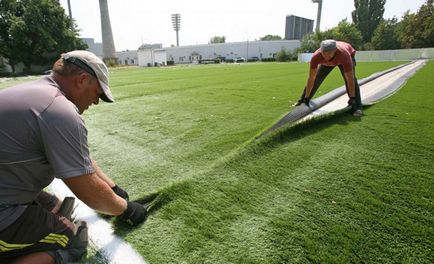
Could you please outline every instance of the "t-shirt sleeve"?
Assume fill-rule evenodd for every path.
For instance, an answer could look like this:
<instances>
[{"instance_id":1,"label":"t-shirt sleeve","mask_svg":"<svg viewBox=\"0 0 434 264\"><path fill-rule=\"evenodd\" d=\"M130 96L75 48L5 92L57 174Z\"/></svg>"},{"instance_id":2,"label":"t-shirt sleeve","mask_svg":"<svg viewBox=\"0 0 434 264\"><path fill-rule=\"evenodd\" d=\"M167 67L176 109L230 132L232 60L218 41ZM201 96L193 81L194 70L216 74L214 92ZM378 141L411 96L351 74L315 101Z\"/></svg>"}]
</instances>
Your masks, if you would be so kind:
<instances>
[{"instance_id":1,"label":"t-shirt sleeve","mask_svg":"<svg viewBox=\"0 0 434 264\"><path fill-rule=\"evenodd\" d=\"M44 112L39 115L38 120L41 136L41 140L42 148L45 152L47 159L53 170L55 177L61 179L88 174L94 172L90 158L87 140L87 130L85 126L84 121L73 104L64 97L58 96L48 108Z\"/></svg>"},{"instance_id":2,"label":"t-shirt sleeve","mask_svg":"<svg viewBox=\"0 0 434 264\"><path fill-rule=\"evenodd\" d=\"M351 72L353 69L353 62L351 56L348 52L344 52L342 53L341 62L343 69L344 72Z\"/></svg>"},{"instance_id":3,"label":"t-shirt sleeve","mask_svg":"<svg viewBox=\"0 0 434 264\"><path fill-rule=\"evenodd\" d=\"M310 69L317 69L318 66L320 61L320 56L318 52L315 52L312 56L310 62Z\"/></svg>"}]
</instances>

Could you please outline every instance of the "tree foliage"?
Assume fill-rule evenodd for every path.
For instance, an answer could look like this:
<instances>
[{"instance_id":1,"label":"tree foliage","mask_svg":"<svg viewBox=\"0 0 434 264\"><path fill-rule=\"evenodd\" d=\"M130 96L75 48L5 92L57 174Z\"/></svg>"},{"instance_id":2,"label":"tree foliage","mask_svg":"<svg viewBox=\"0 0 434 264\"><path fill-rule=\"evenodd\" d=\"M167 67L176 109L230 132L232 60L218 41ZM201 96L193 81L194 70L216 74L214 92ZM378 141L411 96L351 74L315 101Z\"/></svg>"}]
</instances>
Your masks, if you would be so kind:
<instances>
[{"instance_id":1,"label":"tree foliage","mask_svg":"<svg viewBox=\"0 0 434 264\"><path fill-rule=\"evenodd\" d=\"M400 45L397 34L398 22L397 18L390 19L381 21L377 28L374 32L373 36L371 40L371 45L372 49L376 50L399 49Z\"/></svg>"},{"instance_id":2,"label":"tree foliage","mask_svg":"<svg viewBox=\"0 0 434 264\"><path fill-rule=\"evenodd\" d=\"M321 41L328 39L333 39L339 41L343 41L349 43L357 49L361 48L363 43L362 36L359 30L355 26L354 24L350 23L343 19L337 26L329 30L322 32L317 32L310 34L305 35L301 41L299 52L313 52L317 50L320 46Z\"/></svg>"},{"instance_id":3,"label":"tree foliage","mask_svg":"<svg viewBox=\"0 0 434 264\"><path fill-rule=\"evenodd\" d=\"M215 36L211 38L209 42L209 44L220 43L225 43L226 39L226 37L224 36Z\"/></svg>"},{"instance_id":4,"label":"tree foliage","mask_svg":"<svg viewBox=\"0 0 434 264\"><path fill-rule=\"evenodd\" d=\"M276 56L276 60L282 62L297 60L298 55L296 51L292 52L292 51L285 49L283 49L278 52L277 52Z\"/></svg>"},{"instance_id":5,"label":"tree foliage","mask_svg":"<svg viewBox=\"0 0 434 264\"><path fill-rule=\"evenodd\" d=\"M59 57L60 54L74 49L83 49L87 46L82 43L78 36L77 30L72 31L70 28L70 22L59 2L55 0L1 0L0 5L0 56L7 58L13 70L15 65L20 62L24 63L26 71L30 70L31 65L46 65Z\"/></svg>"},{"instance_id":6,"label":"tree foliage","mask_svg":"<svg viewBox=\"0 0 434 264\"><path fill-rule=\"evenodd\" d=\"M277 35L273 35L269 34L267 35L266 35L260 38L261 41L268 41L277 40L281 40L283 39L279 36Z\"/></svg>"},{"instance_id":7,"label":"tree foliage","mask_svg":"<svg viewBox=\"0 0 434 264\"><path fill-rule=\"evenodd\" d=\"M363 40L365 43L370 42L375 30L383 18L384 11L384 7L386 0L354 0L355 9L352 13L352 17L353 21L357 28L362 34Z\"/></svg>"},{"instance_id":8,"label":"tree foliage","mask_svg":"<svg viewBox=\"0 0 434 264\"><path fill-rule=\"evenodd\" d=\"M433 47L434 39L434 7L433 0L427 0L425 4L421 6L417 13L413 14L408 12L405 13L401 21L398 26L397 31L398 39L401 44L401 48L416 48Z\"/></svg>"},{"instance_id":9,"label":"tree foliage","mask_svg":"<svg viewBox=\"0 0 434 264\"><path fill-rule=\"evenodd\" d=\"M357 49L361 49L363 45L362 33L360 32L354 24L350 23L345 19L340 22L339 22L337 26L325 32L324 33L324 38L327 39L333 39L339 41L343 41L349 43L354 47Z\"/></svg>"}]
</instances>

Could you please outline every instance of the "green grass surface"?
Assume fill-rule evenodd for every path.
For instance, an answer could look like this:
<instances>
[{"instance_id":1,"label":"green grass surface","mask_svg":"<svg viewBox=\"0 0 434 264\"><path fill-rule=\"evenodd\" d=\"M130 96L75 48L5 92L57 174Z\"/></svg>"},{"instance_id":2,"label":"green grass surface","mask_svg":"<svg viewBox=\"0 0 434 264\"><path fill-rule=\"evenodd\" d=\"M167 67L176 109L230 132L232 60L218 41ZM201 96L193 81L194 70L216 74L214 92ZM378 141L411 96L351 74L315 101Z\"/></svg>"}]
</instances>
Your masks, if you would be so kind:
<instances>
[{"instance_id":1,"label":"green grass surface","mask_svg":"<svg viewBox=\"0 0 434 264\"><path fill-rule=\"evenodd\" d=\"M276 134L257 140L253 138L290 110L289 105L299 97L307 76L307 64L287 63L194 66L144 69L120 69L112 71L111 86L117 102L113 104L101 104L85 113L92 155L106 172L128 191L134 200L156 191L162 192L149 218L142 226L132 229L120 224L116 226L116 231L152 264L159 263L433 263L434 211L433 201L434 167L434 76L434 63L430 62L413 77L397 94L365 110L361 120L346 114L337 114L314 120L302 125L285 129ZM358 63L357 74L360 79L376 72L398 65L394 62ZM322 86L317 96L343 84L343 80L336 69Z\"/></svg>"}]
</instances>

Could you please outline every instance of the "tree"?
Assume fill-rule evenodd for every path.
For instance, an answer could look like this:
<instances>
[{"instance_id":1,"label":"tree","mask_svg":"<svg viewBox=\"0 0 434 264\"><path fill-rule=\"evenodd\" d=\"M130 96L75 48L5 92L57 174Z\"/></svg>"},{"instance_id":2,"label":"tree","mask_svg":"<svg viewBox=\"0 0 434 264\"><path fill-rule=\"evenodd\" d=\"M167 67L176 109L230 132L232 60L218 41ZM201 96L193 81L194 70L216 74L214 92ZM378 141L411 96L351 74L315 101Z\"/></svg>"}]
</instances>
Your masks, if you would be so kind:
<instances>
[{"instance_id":1,"label":"tree","mask_svg":"<svg viewBox=\"0 0 434 264\"><path fill-rule=\"evenodd\" d=\"M20 44L25 38L24 34L20 33L24 31L25 25L22 19L20 18L24 12L24 8L22 4L13 0L2 0L0 3L0 56L8 59L8 62L11 67L13 72L15 72L15 66L20 62L18 55L21 49Z\"/></svg>"},{"instance_id":2,"label":"tree","mask_svg":"<svg viewBox=\"0 0 434 264\"><path fill-rule=\"evenodd\" d=\"M333 39L339 41L343 41L349 43L354 47L357 49L361 49L363 45L362 33L358 30L354 24L350 23L345 19L340 22L339 22L337 26L323 33L324 40L325 39Z\"/></svg>"},{"instance_id":3,"label":"tree","mask_svg":"<svg viewBox=\"0 0 434 264\"><path fill-rule=\"evenodd\" d=\"M59 2L56 0L23 0L19 1L11 0L2 0L0 6L0 37L1 41L0 50L0 55L8 59L13 71L17 63L22 62L25 66L25 71L30 71L32 65L46 65L59 57L60 54L74 49L85 49L86 45L82 43L78 36L77 30L72 31L70 28L70 22Z\"/></svg>"},{"instance_id":4,"label":"tree","mask_svg":"<svg viewBox=\"0 0 434 264\"><path fill-rule=\"evenodd\" d=\"M303 53L311 53L316 51L320 46L321 41L325 39L323 33L321 32L317 32L313 33L304 35L302 39L300 45L300 49L299 47L298 52Z\"/></svg>"},{"instance_id":5,"label":"tree","mask_svg":"<svg viewBox=\"0 0 434 264\"><path fill-rule=\"evenodd\" d=\"M358 30L362 33L363 41L366 42L370 42L374 32L380 22L382 21L384 12L384 7L386 0L354 0L355 9L352 13L353 22L356 26Z\"/></svg>"},{"instance_id":6,"label":"tree","mask_svg":"<svg viewBox=\"0 0 434 264\"><path fill-rule=\"evenodd\" d=\"M408 12L405 13L397 29L398 38L402 48L417 48L432 47L434 40L434 9L433 0L427 0L425 4L421 6L417 13L415 14Z\"/></svg>"},{"instance_id":7,"label":"tree","mask_svg":"<svg viewBox=\"0 0 434 264\"><path fill-rule=\"evenodd\" d=\"M277 35L273 35L270 34L266 35L265 36L260 38L261 41L268 41L277 40L281 40L283 39L279 36Z\"/></svg>"},{"instance_id":8,"label":"tree","mask_svg":"<svg viewBox=\"0 0 434 264\"><path fill-rule=\"evenodd\" d=\"M362 36L359 30L355 26L354 24L347 22L345 18L335 27L331 29L324 32L317 32L310 34L304 36L301 42L299 52L313 52L317 50L320 46L321 41L328 39L333 39L339 41L343 41L349 43L357 49L360 49L362 45Z\"/></svg>"},{"instance_id":9,"label":"tree","mask_svg":"<svg viewBox=\"0 0 434 264\"><path fill-rule=\"evenodd\" d=\"M398 49L400 48L400 44L398 40L397 30L398 26L398 22L397 18L391 18L393 19L384 20L380 23L375 31L371 40L371 44L373 49L377 50Z\"/></svg>"},{"instance_id":10,"label":"tree","mask_svg":"<svg viewBox=\"0 0 434 264\"><path fill-rule=\"evenodd\" d=\"M220 43L225 43L226 38L224 37L226 36L215 36L211 38L209 42L209 44Z\"/></svg>"}]
</instances>

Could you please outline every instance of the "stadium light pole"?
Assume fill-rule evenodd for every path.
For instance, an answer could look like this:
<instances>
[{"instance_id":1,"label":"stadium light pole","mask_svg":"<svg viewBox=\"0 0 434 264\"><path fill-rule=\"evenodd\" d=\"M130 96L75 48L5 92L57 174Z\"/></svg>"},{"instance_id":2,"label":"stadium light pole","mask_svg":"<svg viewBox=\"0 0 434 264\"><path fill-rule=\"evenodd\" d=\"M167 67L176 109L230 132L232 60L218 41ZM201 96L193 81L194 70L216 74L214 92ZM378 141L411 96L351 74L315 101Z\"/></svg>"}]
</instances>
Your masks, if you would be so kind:
<instances>
[{"instance_id":1,"label":"stadium light pole","mask_svg":"<svg viewBox=\"0 0 434 264\"><path fill-rule=\"evenodd\" d=\"M317 20L316 27L315 31L318 32L320 31L320 24L322 8L322 1L324 0L312 0L313 3L318 3Z\"/></svg>"},{"instance_id":2,"label":"stadium light pole","mask_svg":"<svg viewBox=\"0 0 434 264\"><path fill-rule=\"evenodd\" d=\"M179 47L179 35L178 33L180 29L181 17L181 15L179 14L172 14L171 16L172 20L173 28L176 32L176 37L177 47Z\"/></svg>"}]
</instances>

